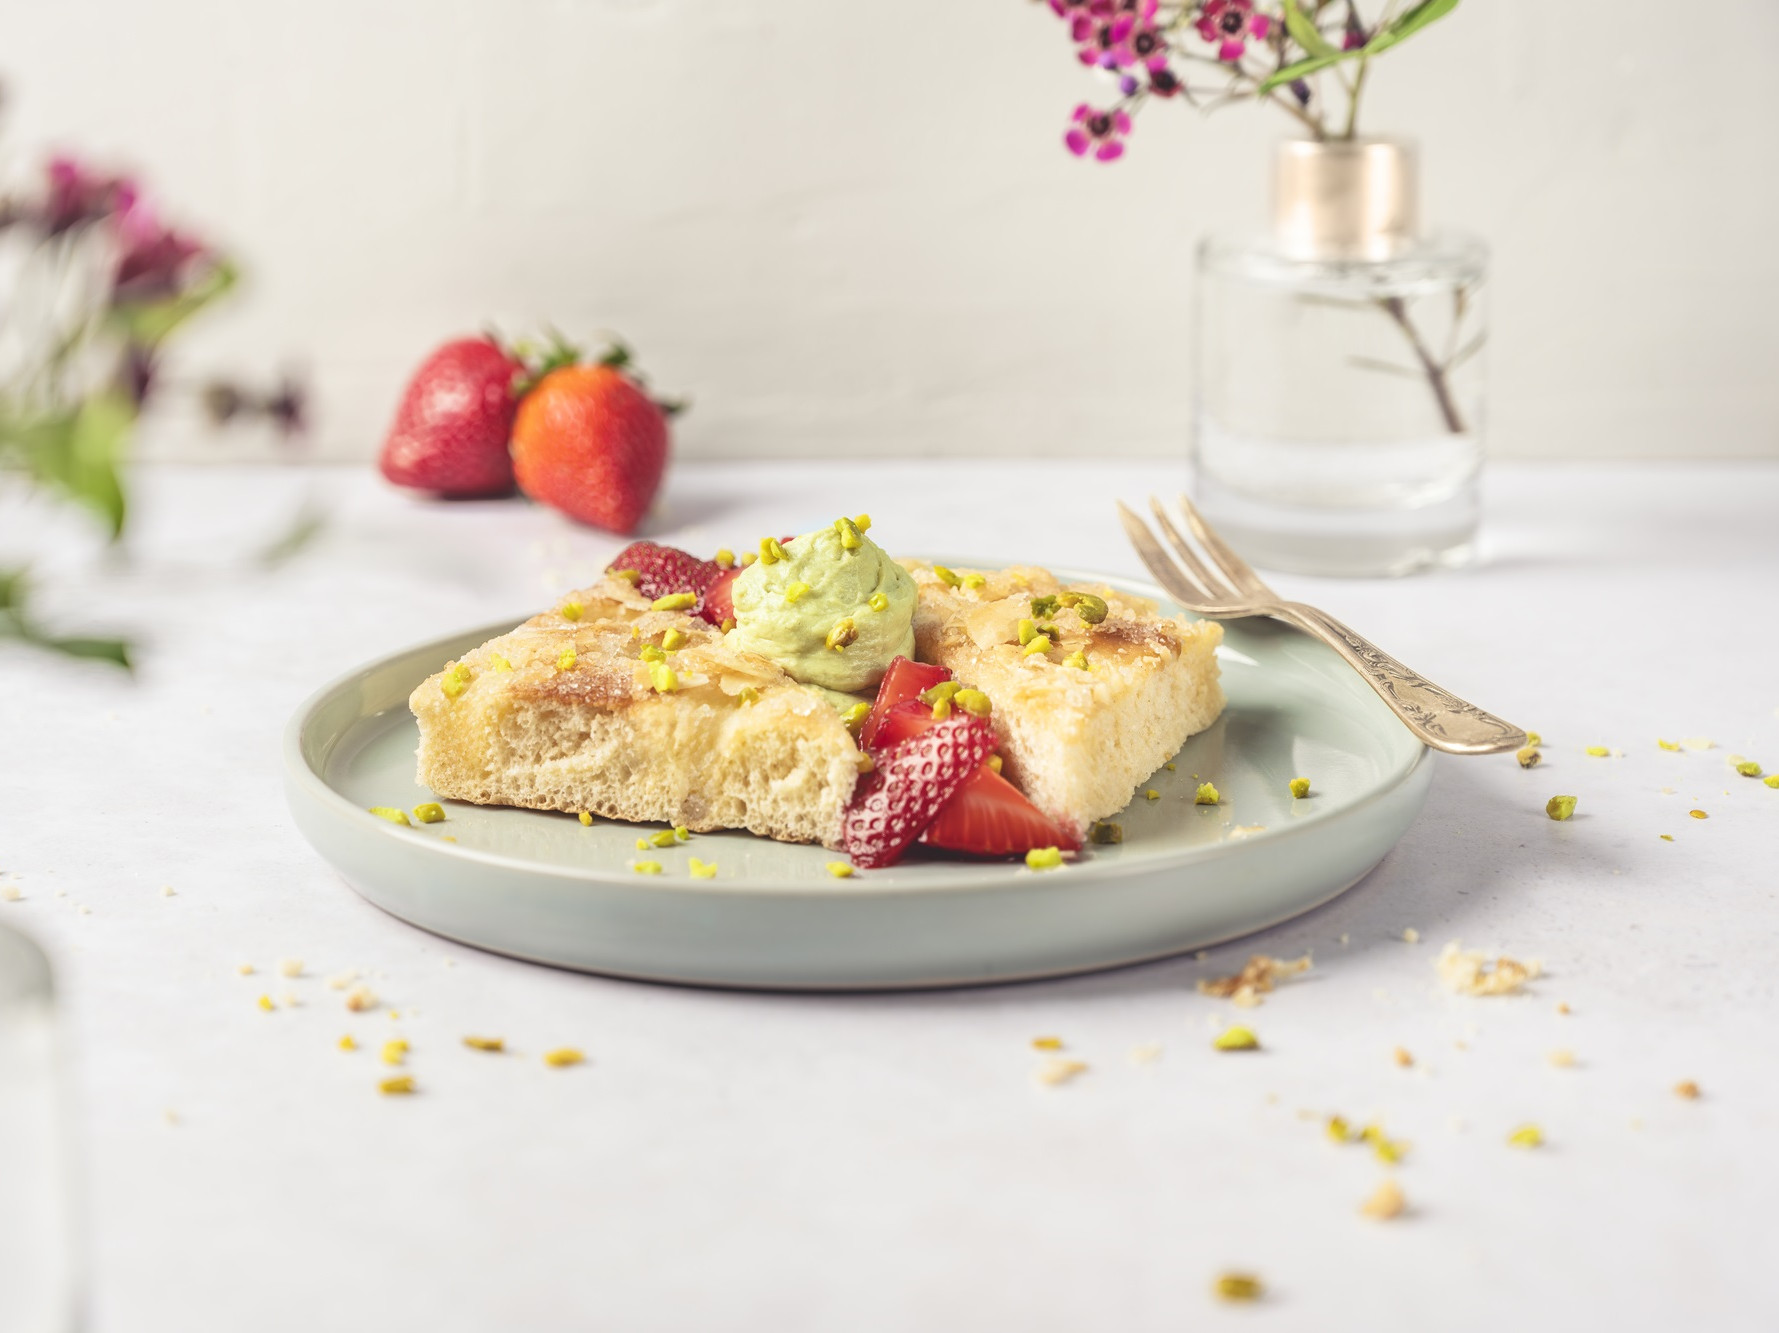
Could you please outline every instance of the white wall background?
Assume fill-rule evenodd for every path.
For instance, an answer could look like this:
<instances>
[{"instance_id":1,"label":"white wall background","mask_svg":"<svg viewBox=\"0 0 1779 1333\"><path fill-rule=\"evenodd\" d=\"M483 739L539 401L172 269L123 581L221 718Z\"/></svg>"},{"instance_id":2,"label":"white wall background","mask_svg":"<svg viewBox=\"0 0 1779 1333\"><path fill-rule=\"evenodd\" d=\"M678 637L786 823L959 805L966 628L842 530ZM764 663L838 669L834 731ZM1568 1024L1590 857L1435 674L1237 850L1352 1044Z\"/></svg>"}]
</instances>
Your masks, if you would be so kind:
<instances>
[{"instance_id":1,"label":"white wall background","mask_svg":"<svg viewBox=\"0 0 1779 1333\"><path fill-rule=\"evenodd\" d=\"M181 215L226 241L252 270L249 289L187 342L185 363L248 370L304 365L318 394L317 456L371 455L406 372L433 341L484 322L625 331L661 386L696 398L676 437L686 455L850 453L1178 454L1187 436L1193 236L1260 216L1269 143L1289 126L1280 112L1242 106L1207 121L1176 105L1147 112L1125 163L1103 168L1069 158L1058 139L1073 103L1098 92L1045 7L1024 0L0 0L0 74L10 94L5 153L15 170L49 146L69 145L142 170ZM1495 249L1492 449L1516 457L1779 456L1779 128L1770 55L1779 45L1775 0L1467 1L1453 17L1379 63L1369 128L1417 134L1425 143L1427 212L1485 235ZM165 420L148 444L159 455L240 456Z\"/></svg>"}]
</instances>

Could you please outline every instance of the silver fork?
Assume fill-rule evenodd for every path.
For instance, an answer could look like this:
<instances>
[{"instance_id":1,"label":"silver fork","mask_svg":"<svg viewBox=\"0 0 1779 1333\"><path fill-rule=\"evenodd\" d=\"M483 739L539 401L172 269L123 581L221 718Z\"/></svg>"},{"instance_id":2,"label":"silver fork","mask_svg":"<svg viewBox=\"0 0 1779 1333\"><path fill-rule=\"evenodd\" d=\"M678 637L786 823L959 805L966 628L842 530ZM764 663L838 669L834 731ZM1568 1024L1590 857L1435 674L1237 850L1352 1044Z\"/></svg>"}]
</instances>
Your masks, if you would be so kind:
<instances>
[{"instance_id":1,"label":"silver fork","mask_svg":"<svg viewBox=\"0 0 1779 1333\"><path fill-rule=\"evenodd\" d=\"M1183 518L1205 553L1202 558L1179 530L1158 498L1149 500L1156 524L1180 559L1173 561L1139 516L1120 502L1118 507L1124 527L1149 571L1182 607L1214 619L1269 615L1324 641L1354 667L1414 734L1433 748L1454 754L1489 754L1525 746L1526 732L1429 682L1331 616L1305 603L1283 601L1209 526L1187 498L1179 498Z\"/></svg>"}]
</instances>

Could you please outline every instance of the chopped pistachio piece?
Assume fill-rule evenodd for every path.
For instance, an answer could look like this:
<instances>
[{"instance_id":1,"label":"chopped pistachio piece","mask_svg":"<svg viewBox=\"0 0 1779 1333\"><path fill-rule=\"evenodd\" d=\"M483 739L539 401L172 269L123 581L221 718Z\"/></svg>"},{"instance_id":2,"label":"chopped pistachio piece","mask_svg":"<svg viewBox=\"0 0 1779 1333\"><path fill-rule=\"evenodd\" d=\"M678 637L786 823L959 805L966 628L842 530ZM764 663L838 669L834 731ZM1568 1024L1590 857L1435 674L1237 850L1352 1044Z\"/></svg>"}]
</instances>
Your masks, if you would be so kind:
<instances>
[{"instance_id":1,"label":"chopped pistachio piece","mask_svg":"<svg viewBox=\"0 0 1779 1333\"><path fill-rule=\"evenodd\" d=\"M1160 798L1160 792L1156 789L1150 788L1145 790L1144 795L1146 800L1155 801Z\"/></svg>"},{"instance_id":2,"label":"chopped pistachio piece","mask_svg":"<svg viewBox=\"0 0 1779 1333\"><path fill-rule=\"evenodd\" d=\"M1213 783L1203 782L1197 788L1194 799L1196 805L1217 805L1220 801L1220 795Z\"/></svg>"},{"instance_id":3,"label":"chopped pistachio piece","mask_svg":"<svg viewBox=\"0 0 1779 1333\"><path fill-rule=\"evenodd\" d=\"M1213 1285L1213 1293L1221 1300L1228 1302L1252 1302L1260 1300L1264 1294L1263 1284L1256 1275L1236 1272L1226 1272L1217 1277Z\"/></svg>"},{"instance_id":4,"label":"chopped pistachio piece","mask_svg":"<svg viewBox=\"0 0 1779 1333\"><path fill-rule=\"evenodd\" d=\"M720 623L719 628L721 632L726 633L736 628L737 622L734 617L727 617Z\"/></svg>"},{"instance_id":5,"label":"chopped pistachio piece","mask_svg":"<svg viewBox=\"0 0 1779 1333\"><path fill-rule=\"evenodd\" d=\"M836 651L842 651L858 639L859 634L855 620L850 617L843 617L835 623L826 636L825 641L827 648Z\"/></svg>"},{"instance_id":6,"label":"chopped pistachio piece","mask_svg":"<svg viewBox=\"0 0 1779 1333\"><path fill-rule=\"evenodd\" d=\"M1054 616L1060 608L1060 602L1057 595L1052 594L1041 596L1031 599L1030 607L1033 620L1044 619Z\"/></svg>"},{"instance_id":7,"label":"chopped pistachio piece","mask_svg":"<svg viewBox=\"0 0 1779 1333\"><path fill-rule=\"evenodd\" d=\"M1658 737L1657 742L1659 748L1665 751L1672 752L1679 752L1682 748L1681 744L1676 741L1669 741Z\"/></svg>"},{"instance_id":8,"label":"chopped pistachio piece","mask_svg":"<svg viewBox=\"0 0 1779 1333\"><path fill-rule=\"evenodd\" d=\"M1025 856L1025 863L1030 870L1039 871L1062 867L1063 858L1059 848L1052 846L1045 848L1035 848L1028 851Z\"/></svg>"},{"instance_id":9,"label":"chopped pistachio piece","mask_svg":"<svg viewBox=\"0 0 1779 1333\"><path fill-rule=\"evenodd\" d=\"M337 1044L339 1049L346 1052L351 1052L357 1050L357 1044L354 1038L349 1034L341 1036Z\"/></svg>"},{"instance_id":10,"label":"chopped pistachio piece","mask_svg":"<svg viewBox=\"0 0 1779 1333\"><path fill-rule=\"evenodd\" d=\"M759 560L768 565L775 564L787 558L782 546L776 538L768 537L760 539L759 548Z\"/></svg>"},{"instance_id":11,"label":"chopped pistachio piece","mask_svg":"<svg viewBox=\"0 0 1779 1333\"><path fill-rule=\"evenodd\" d=\"M1585 753L1592 757L1610 757L1611 751L1609 747L1596 745L1586 747Z\"/></svg>"},{"instance_id":12,"label":"chopped pistachio piece","mask_svg":"<svg viewBox=\"0 0 1779 1333\"><path fill-rule=\"evenodd\" d=\"M475 1036L471 1035L462 1038L462 1044L469 1049L490 1053L504 1053L504 1038Z\"/></svg>"},{"instance_id":13,"label":"chopped pistachio piece","mask_svg":"<svg viewBox=\"0 0 1779 1333\"><path fill-rule=\"evenodd\" d=\"M842 719L849 732L856 739L862 727L863 722L869 715L872 705L868 703L861 701L848 708L842 715Z\"/></svg>"},{"instance_id":14,"label":"chopped pistachio piece","mask_svg":"<svg viewBox=\"0 0 1779 1333\"><path fill-rule=\"evenodd\" d=\"M1709 817L1707 813L1701 809L1693 809L1688 812L1690 817L1701 820L1707 819Z\"/></svg>"},{"instance_id":15,"label":"chopped pistachio piece","mask_svg":"<svg viewBox=\"0 0 1779 1333\"><path fill-rule=\"evenodd\" d=\"M416 1083L413 1075L402 1075L383 1079L378 1084L378 1091L384 1095L410 1095L416 1092Z\"/></svg>"},{"instance_id":16,"label":"chopped pistachio piece","mask_svg":"<svg viewBox=\"0 0 1779 1333\"><path fill-rule=\"evenodd\" d=\"M455 663L443 675L441 681L441 689L448 699L455 699L461 696L471 679L471 670L466 663Z\"/></svg>"},{"instance_id":17,"label":"chopped pistachio piece","mask_svg":"<svg viewBox=\"0 0 1779 1333\"><path fill-rule=\"evenodd\" d=\"M659 693L669 693L677 690L679 682L676 673L664 663L652 663L649 672L652 687Z\"/></svg>"},{"instance_id":18,"label":"chopped pistachio piece","mask_svg":"<svg viewBox=\"0 0 1779 1333\"><path fill-rule=\"evenodd\" d=\"M672 829L658 831L648 837L650 844L656 848L664 848L674 846L678 840Z\"/></svg>"},{"instance_id":19,"label":"chopped pistachio piece","mask_svg":"<svg viewBox=\"0 0 1779 1333\"><path fill-rule=\"evenodd\" d=\"M856 525L843 517L836 520L834 526L840 538L841 547L845 550L856 550L861 548L863 541L859 530Z\"/></svg>"},{"instance_id":20,"label":"chopped pistachio piece","mask_svg":"<svg viewBox=\"0 0 1779 1333\"><path fill-rule=\"evenodd\" d=\"M1533 730L1526 733L1526 741L1528 745L1536 747L1542 745L1542 736Z\"/></svg>"},{"instance_id":21,"label":"chopped pistachio piece","mask_svg":"<svg viewBox=\"0 0 1779 1333\"><path fill-rule=\"evenodd\" d=\"M1750 760L1738 763L1735 767L1738 774L1746 777L1759 778L1762 772L1761 766L1758 762Z\"/></svg>"},{"instance_id":22,"label":"chopped pistachio piece","mask_svg":"<svg viewBox=\"0 0 1779 1333\"><path fill-rule=\"evenodd\" d=\"M689 841L692 835L688 827L683 824L674 826L673 831L676 841L683 843Z\"/></svg>"},{"instance_id":23,"label":"chopped pistachio piece","mask_svg":"<svg viewBox=\"0 0 1779 1333\"><path fill-rule=\"evenodd\" d=\"M688 869L690 877L696 879L711 879L716 877L718 869L717 862L706 862L697 857L690 857L688 861Z\"/></svg>"},{"instance_id":24,"label":"chopped pistachio piece","mask_svg":"<svg viewBox=\"0 0 1779 1333\"><path fill-rule=\"evenodd\" d=\"M398 808L384 807L370 807L368 812L379 818L395 824L410 826L410 820L406 811Z\"/></svg>"},{"instance_id":25,"label":"chopped pistachio piece","mask_svg":"<svg viewBox=\"0 0 1779 1333\"><path fill-rule=\"evenodd\" d=\"M1337 1143L1345 1144L1355 1137L1347 1121L1339 1115L1333 1115L1327 1120L1325 1130L1328 1138Z\"/></svg>"},{"instance_id":26,"label":"chopped pistachio piece","mask_svg":"<svg viewBox=\"0 0 1779 1333\"><path fill-rule=\"evenodd\" d=\"M1213 1048L1220 1051L1253 1051L1261 1048L1257 1037L1250 1029L1233 1025L1213 1040Z\"/></svg>"},{"instance_id":27,"label":"chopped pistachio piece","mask_svg":"<svg viewBox=\"0 0 1779 1333\"><path fill-rule=\"evenodd\" d=\"M854 868L850 863L839 861L831 861L826 864L826 869L831 876L837 878L847 878L853 876Z\"/></svg>"},{"instance_id":28,"label":"chopped pistachio piece","mask_svg":"<svg viewBox=\"0 0 1779 1333\"><path fill-rule=\"evenodd\" d=\"M744 551L738 558L738 562L743 569L747 568L757 562L759 558L758 553L751 551Z\"/></svg>"},{"instance_id":29,"label":"chopped pistachio piece","mask_svg":"<svg viewBox=\"0 0 1779 1333\"><path fill-rule=\"evenodd\" d=\"M640 837L635 840L636 849L640 851L648 851L651 845L648 837Z\"/></svg>"},{"instance_id":30,"label":"chopped pistachio piece","mask_svg":"<svg viewBox=\"0 0 1779 1333\"><path fill-rule=\"evenodd\" d=\"M644 643L639 651L640 660L653 663L664 662L667 654L663 648L651 643Z\"/></svg>"},{"instance_id":31,"label":"chopped pistachio piece","mask_svg":"<svg viewBox=\"0 0 1779 1333\"><path fill-rule=\"evenodd\" d=\"M1082 670L1091 670L1088 660L1084 651L1077 649L1066 656L1062 661L1062 666Z\"/></svg>"},{"instance_id":32,"label":"chopped pistachio piece","mask_svg":"<svg viewBox=\"0 0 1779 1333\"><path fill-rule=\"evenodd\" d=\"M1063 1049L1064 1043L1059 1037L1051 1036L1041 1036L1032 1039L1031 1045L1034 1049L1042 1051L1059 1051Z\"/></svg>"},{"instance_id":33,"label":"chopped pistachio piece","mask_svg":"<svg viewBox=\"0 0 1779 1333\"><path fill-rule=\"evenodd\" d=\"M578 621L584 613L584 607L580 602L571 600L560 606L560 613L564 619L571 621Z\"/></svg>"},{"instance_id":34,"label":"chopped pistachio piece","mask_svg":"<svg viewBox=\"0 0 1779 1333\"><path fill-rule=\"evenodd\" d=\"M987 577L979 573L970 573L962 576L962 587L968 590L979 590L986 586Z\"/></svg>"},{"instance_id":35,"label":"chopped pistachio piece","mask_svg":"<svg viewBox=\"0 0 1779 1333\"><path fill-rule=\"evenodd\" d=\"M632 569L607 570L609 576L636 585L640 582L640 572Z\"/></svg>"},{"instance_id":36,"label":"chopped pistachio piece","mask_svg":"<svg viewBox=\"0 0 1779 1333\"><path fill-rule=\"evenodd\" d=\"M558 671L565 672L574 668L577 660L577 656L575 648L571 646L562 650L557 659L556 666Z\"/></svg>"},{"instance_id":37,"label":"chopped pistachio piece","mask_svg":"<svg viewBox=\"0 0 1779 1333\"><path fill-rule=\"evenodd\" d=\"M1022 646L1029 644L1032 640L1038 636L1038 632L1035 619L1023 618L1018 621L1017 630L1019 642Z\"/></svg>"},{"instance_id":38,"label":"chopped pistachio piece","mask_svg":"<svg viewBox=\"0 0 1779 1333\"><path fill-rule=\"evenodd\" d=\"M1779 788L1779 773L1775 773L1767 776L1762 779L1764 785L1770 788Z\"/></svg>"},{"instance_id":39,"label":"chopped pistachio piece","mask_svg":"<svg viewBox=\"0 0 1779 1333\"><path fill-rule=\"evenodd\" d=\"M1090 826L1088 833L1088 840L1095 845L1112 845L1121 844L1123 840L1123 829L1119 823L1107 821L1097 821Z\"/></svg>"},{"instance_id":40,"label":"chopped pistachio piece","mask_svg":"<svg viewBox=\"0 0 1779 1333\"><path fill-rule=\"evenodd\" d=\"M881 613L889 609L889 600L886 594L880 591L872 594L866 603L872 611Z\"/></svg>"},{"instance_id":41,"label":"chopped pistachio piece","mask_svg":"<svg viewBox=\"0 0 1779 1333\"><path fill-rule=\"evenodd\" d=\"M578 821L584 826L591 826L593 822L593 817L590 811L586 810L582 810L578 812Z\"/></svg>"},{"instance_id":42,"label":"chopped pistachio piece","mask_svg":"<svg viewBox=\"0 0 1779 1333\"><path fill-rule=\"evenodd\" d=\"M667 630L663 635L661 647L666 651L675 651L685 646L689 641L689 636L679 628L675 627Z\"/></svg>"},{"instance_id":43,"label":"chopped pistachio piece","mask_svg":"<svg viewBox=\"0 0 1779 1333\"><path fill-rule=\"evenodd\" d=\"M1659 836L1661 840L1672 842L1675 840L1672 834L1660 834Z\"/></svg>"},{"instance_id":44,"label":"chopped pistachio piece","mask_svg":"<svg viewBox=\"0 0 1779 1333\"><path fill-rule=\"evenodd\" d=\"M741 688L736 697L740 703L745 706L756 704L760 697L758 690L754 687L749 685Z\"/></svg>"},{"instance_id":45,"label":"chopped pistachio piece","mask_svg":"<svg viewBox=\"0 0 1779 1333\"><path fill-rule=\"evenodd\" d=\"M1557 821L1565 821L1571 818L1577 806L1577 797L1573 795L1557 795L1550 798L1545 808L1548 818Z\"/></svg>"},{"instance_id":46,"label":"chopped pistachio piece","mask_svg":"<svg viewBox=\"0 0 1779 1333\"><path fill-rule=\"evenodd\" d=\"M1102 623L1108 614L1109 609L1104 599L1094 594L1081 592L1065 591L1058 596L1061 606L1073 608L1082 621L1090 625Z\"/></svg>"},{"instance_id":47,"label":"chopped pistachio piece","mask_svg":"<svg viewBox=\"0 0 1779 1333\"><path fill-rule=\"evenodd\" d=\"M635 873L649 875L657 875L663 872L661 862L654 860L642 860L633 862L631 867Z\"/></svg>"},{"instance_id":48,"label":"chopped pistachio piece","mask_svg":"<svg viewBox=\"0 0 1779 1333\"><path fill-rule=\"evenodd\" d=\"M1541 751L1535 747L1528 745L1515 752L1515 757L1519 765L1523 768L1531 768L1537 766L1541 761Z\"/></svg>"},{"instance_id":49,"label":"chopped pistachio piece","mask_svg":"<svg viewBox=\"0 0 1779 1333\"><path fill-rule=\"evenodd\" d=\"M1527 1124L1519 1127L1510 1133L1506 1141L1509 1146L1525 1149L1539 1148L1544 1144L1544 1137L1539 1127L1533 1124Z\"/></svg>"},{"instance_id":50,"label":"chopped pistachio piece","mask_svg":"<svg viewBox=\"0 0 1779 1333\"><path fill-rule=\"evenodd\" d=\"M734 553L728 548L719 548L715 554L715 563L724 570L734 567L736 560Z\"/></svg>"},{"instance_id":51,"label":"chopped pistachio piece","mask_svg":"<svg viewBox=\"0 0 1779 1333\"><path fill-rule=\"evenodd\" d=\"M785 588L784 595L785 601L790 604L795 604L811 590L810 585L802 581L794 581Z\"/></svg>"},{"instance_id":52,"label":"chopped pistachio piece","mask_svg":"<svg viewBox=\"0 0 1779 1333\"><path fill-rule=\"evenodd\" d=\"M954 703L968 714L978 717L989 717L993 710L992 701L986 693L972 688L965 688L957 691L953 698Z\"/></svg>"},{"instance_id":53,"label":"chopped pistachio piece","mask_svg":"<svg viewBox=\"0 0 1779 1333\"><path fill-rule=\"evenodd\" d=\"M852 521L854 525L861 533L868 532L872 524L872 521L868 513L862 513L853 517Z\"/></svg>"},{"instance_id":54,"label":"chopped pistachio piece","mask_svg":"<svg viewBox=\"0 0 1779 1333\"><path fill-rule=\"evenodd\" d=\"M564 1047L550 1050L541 1057L546 1065L553 1068L564 1068L582 1064L585 1060L584 1054L576 1048Z\"/></svg>"},{"instance_id":55,"label":"chopped pistachio piece","mask_svg":"<svg viewBox=\"0 0 1779 1333\"><path fill-rule=\"evenodd\" d=\"M513 670L511 662L505 657L498 653L491 653L489 658L491 667L495 670L501 672L509 672Z\"/></svg>"},{"instance_id":56,"label":"chopped pistachio piece","mask_svg":"<svg viewBox=\"0 0 1779 1333\"><path fill-rule=\"evenodd\" d=\"M667 594L656 598L651 602L650 610L663 611L688 610L695 606L698 598L696 593L687 591Z\"/></svg>"},{"instance_id":57,"label":"chopped pistachio piece","mask_svg":"<svg viewBox=\"0 0 1779 1333\"><path fill-rule=\"evenodd\" d=\"M950 569L941 565L935 565L931 567L935 576L945 585L952 588L959 588L961 581L959 576Z\"/></svg>"},{"instance_id":58,"label":"chopped pistachio piece","mask_svg":"<svg viewBox=\"0 0 1779 1333\"><path fill-rule=\"evenodd\" d=\"M1052 642L1048 635L1040 633L1026 643L1022 651L1022 655L1027 656L1039 655L1048 652L1052 646Z\"/></svg>"},{"instance_id":59,"label":"chopped pistachio piece","mask_svg":"<svg viewBox=\"0 0 1779 1333\"><path fill-rule=\"evenodd\" d=\"M413 808L413 815L420 823L429 824L443 821L446 817L444 809L439 803L433 802L419 804Z\"/></svg>"},{"instance_id":60,"label":"chopped pistachio piece","mask_svg":"<svg viewBox=\"0 0 1779 1333\"><path fill-rule=\"evenodd\" d=\"M993 772L999 774L1003 771L1004 761L1002 756L997 753L990 755L987 761Z\"/></svg>"},{"instance_id":61,"label":"chopped pistachio piece","mask_svg":"<svg viewBox=\"0 0 1779 1333\"><path fill-rule=\"evenodd\" d=\"M1308 796L1311 786L1310 780L1305 777L1299 777L1289 780L1288 787L1293 799L1302 799Z\"/></svg>"},{"instance_id":62,"label":"chopped pistachio piece","mask_svg":"<svg viewBox=\"0 0 1779 1333\"><path fill-rule=\"evenodd\" d=\"M392 1039L384 1043L380 1052L380 1059L384 1064L392 1066L399 1066L405 1063L405 1058L410 1048L409 1043L402 1039Z\"/></svg>"}]
</instances>

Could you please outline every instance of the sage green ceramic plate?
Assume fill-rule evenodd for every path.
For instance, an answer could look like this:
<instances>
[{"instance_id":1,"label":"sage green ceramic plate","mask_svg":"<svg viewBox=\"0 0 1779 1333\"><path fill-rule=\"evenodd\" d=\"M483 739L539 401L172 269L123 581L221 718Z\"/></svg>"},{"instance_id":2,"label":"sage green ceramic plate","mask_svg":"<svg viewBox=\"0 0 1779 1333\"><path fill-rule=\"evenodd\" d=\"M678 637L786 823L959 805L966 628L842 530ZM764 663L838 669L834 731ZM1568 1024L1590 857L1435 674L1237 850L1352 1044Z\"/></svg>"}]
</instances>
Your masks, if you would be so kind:
<instances>
[{"instance_id":1,"label":"sage green ceramic plate","mask_svg":"<svg viewBox=\"0 0 1779 1333\"><path fill-rule=\"evenodd\" d=\"M828 989L928 987L1052 976L1165 957L1273 925L1328 901L1372 870L1414 821L1431 783L1432 756L1329 649L1269 621L1228 622L1221 666L1229 704L1222 718L1147 782L1160 799L1137 798L1120 817L1125 840L1051 872L916 853L897 867L838 880L826 871L833 852L734 833L696 835L689 844L648 853L665 865L660 877L628 870L642 826L602 822L584 828L574 816L446 802L446 821L407 829L368 814L368 806L411 807L434 796L414 781L417 727L405 703L415 685L451 658L511 627L505 622L462 632L368 664L320 690L292 718L285 739L287 795L299 829L356 890L383 909L430 932L496 952L568 968L653 980L761 988ZM1078 571L1057 571L1065 579L1110 583L1171 606L1155 587ZM715 880L691 880L686 863L693 854L720 867ZM1199 780L1215 783L1223 803L1194 805ZM1296 775L1312 778L1312 796L1294 801L1286 784Z\"/></svg>"}]
</instances>

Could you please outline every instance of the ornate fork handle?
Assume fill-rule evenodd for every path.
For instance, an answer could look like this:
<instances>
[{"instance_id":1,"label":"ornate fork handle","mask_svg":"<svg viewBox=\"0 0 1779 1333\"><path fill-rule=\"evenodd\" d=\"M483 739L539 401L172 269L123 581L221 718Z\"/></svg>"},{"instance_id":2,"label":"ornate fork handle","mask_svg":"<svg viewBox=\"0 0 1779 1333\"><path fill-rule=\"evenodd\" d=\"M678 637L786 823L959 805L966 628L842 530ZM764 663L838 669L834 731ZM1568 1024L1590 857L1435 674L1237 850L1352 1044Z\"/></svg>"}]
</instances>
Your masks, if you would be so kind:
<instances>
[{"instance_id":1,"label":"ornate fork handle","mask_svg":"<svg viewBox=\"0 0 1779 1333\"><path fill-rule=\"evenodd\" d=\"M1327 643L1359 671L1389 707L1427 744L1444 751L1463 754L1484 754L1516 749L1526 744L1524 731L1426 680L1339 621L1316 608L1300 603L1281 603L1277 615Z\"/></svg>"}]
</instances>

